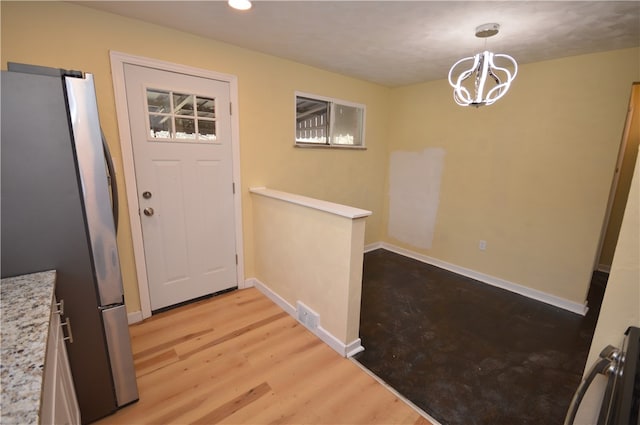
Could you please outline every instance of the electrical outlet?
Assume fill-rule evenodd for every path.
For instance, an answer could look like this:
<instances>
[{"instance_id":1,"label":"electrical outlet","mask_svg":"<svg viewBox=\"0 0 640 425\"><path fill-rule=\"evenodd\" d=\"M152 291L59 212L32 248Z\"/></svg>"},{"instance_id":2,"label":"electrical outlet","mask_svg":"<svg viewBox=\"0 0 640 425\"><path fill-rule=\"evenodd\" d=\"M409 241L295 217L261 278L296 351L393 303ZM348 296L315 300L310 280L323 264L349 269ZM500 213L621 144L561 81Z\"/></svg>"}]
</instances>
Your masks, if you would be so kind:
<instances>
[{"instance_id":1,"label":"electrical outlet","mask_svg":"<svg viewBox=\"0 0 640 425\"><path fill-rule=\"evenodd\" d=\"M480 240L479 243L479 249L483 251L486 250L487 246L487 242L484 240Z\"/></svg>"}]
</instances>

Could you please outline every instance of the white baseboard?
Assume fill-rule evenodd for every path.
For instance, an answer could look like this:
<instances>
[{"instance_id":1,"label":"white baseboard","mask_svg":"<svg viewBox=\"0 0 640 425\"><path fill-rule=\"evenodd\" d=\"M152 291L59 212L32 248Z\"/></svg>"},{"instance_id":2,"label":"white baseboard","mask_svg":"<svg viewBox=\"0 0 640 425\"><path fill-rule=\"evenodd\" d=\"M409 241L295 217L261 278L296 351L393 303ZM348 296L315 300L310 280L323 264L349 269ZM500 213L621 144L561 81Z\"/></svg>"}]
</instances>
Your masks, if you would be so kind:
<instances>
[{"instance_id":1,"label":"white baseboard","mask_svg":"<svg viewBox=\"0 0 640 425\"><path fill-rule=\"evenodd\" d=\"M314 329L306 328L310 331L334 350L344 357L350 357L364 350L364 347L362 347L360 337L348 344L345 344L328 331L320 326ZM245 285L247 287L253 286L254 287L295 319L297 320L297 312L295 307L256 278L248 278Z\"/></svg>"},{"instance_id":2,"label":"white baseboard","mask_svg":"<svg viewBox=\"0 0 640 425\"><path fill-rule=\"evenodd\" d=\"M345 350L346 352L346 357L351 357L358 353L364 351L364 347L361 344L361 340L362 339L358 338L357 339L353 341L349 344L347 345Z\"/></svg>"},{"instance_id":3,"label":"white baseboard","mask_svg":"<svg viewBox=\"0 0 640 425\"><path fill-rule=\"evenodd\" d=\"M244 280L244 282L239 285L238 288L239 289L247 289L253 287L254 287L255 281L255 279L251 278Z\"/></svg>"},{"instance_id":4,"label":"white baseboard","mask_svg":"<svg viewBox=\"0 0 640 425\"><path fill-rule=\"evenodd\" d=\"M256 278L250 278L246 280L251 280L254 287L260 292L272 301L291 316L296 318L296 308Z\"/></svg>"},{"instance_id":5,"label":"white baseboard","mask_svg":"<svg viewBox=\"0 0 640 425\"><path fill-rule=\"evenodd\" d=\"M144 319L143 318L142 311L136 311L127 314L127 318L128 322L129 325L140 322Z\"/></svg>"},{"instance_id":6,"label":"white baseboard","mask_svg":"<svg viewBox=\"0 0 640 425\"><path fill-rule=\"evenodd\" d=\"M563 309L583 316L587 314L588 308L585 304L578 303L550 294L527 287L502 279L469 269L452 264L403 248L384 242L368 245L367 247L376 246L372 249L382 248L395 253L462 275L496 287L510 291Z\"/></svg>"},{"instance_id":7,"label":"white baseboard","mask_svg":"<svg viewBox=\"0 0 640 425\"><path fill-rule=\"evenodd\" d=\"M609 274L611 270L611 266L602 264L599 264L597 268L597 271L602 272Z\"/></svg>"},{"instance_id":8,"label":"white baseboard","mask_svg":"<svg viewBox=\"0 0 640 425\"><path fill-rule=\"evenodd\" d=\"M376 242L374 243L365 245L364 247L364 251L365 253L381 248L383 248L383 242Z\"/></svg>"}]
</instances>

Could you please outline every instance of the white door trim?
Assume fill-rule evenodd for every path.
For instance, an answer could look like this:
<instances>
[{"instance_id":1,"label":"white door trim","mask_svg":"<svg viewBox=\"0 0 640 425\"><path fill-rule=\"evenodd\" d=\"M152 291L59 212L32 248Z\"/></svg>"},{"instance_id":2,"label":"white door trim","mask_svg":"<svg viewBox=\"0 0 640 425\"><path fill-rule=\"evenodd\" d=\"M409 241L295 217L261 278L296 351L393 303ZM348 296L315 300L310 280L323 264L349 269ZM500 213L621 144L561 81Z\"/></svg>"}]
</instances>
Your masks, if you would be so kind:
<instances>
[{"instance_id":1,"label":"white door trim","mask_svg":"<svg viewBox=\"0 0 640 425\"><path fill-rule=\"evenodd\" d=\"M236 249L238 254L238 262L236 270L238 287L245 288L244 267L240 173L239 126L238 101L238 88L236 76L143 57L130 55L125 53L110 51L111 67L121 151L128 206L128 212L130 221L135 264L142 315L143 319L151 316L151 307L142 233L139 212L138 194L135 171L125 84L124 65L129 64L154 68L162 70L228 82L230 87L230 98L232 106L231 127L233 179L236 189L234 195Z\"/></svg>"},{"instance_id":2,"label":"white door trim","mask_svg":"<svg viewBox=\"0 0 640 425\"><path fill-rule=\"evenodd\" d=\"M637 81L631 84L631 92L624 126L613 176L610 188L609 196L600 236L598 246L594 260L593 270L603 271L608 273L610 271L600 265L599 261L602 254L611 216L612 210L616 196L617 189L626 151L630 129L633 119L635 104L636 89Z\"/></svg>"}]
</instances>

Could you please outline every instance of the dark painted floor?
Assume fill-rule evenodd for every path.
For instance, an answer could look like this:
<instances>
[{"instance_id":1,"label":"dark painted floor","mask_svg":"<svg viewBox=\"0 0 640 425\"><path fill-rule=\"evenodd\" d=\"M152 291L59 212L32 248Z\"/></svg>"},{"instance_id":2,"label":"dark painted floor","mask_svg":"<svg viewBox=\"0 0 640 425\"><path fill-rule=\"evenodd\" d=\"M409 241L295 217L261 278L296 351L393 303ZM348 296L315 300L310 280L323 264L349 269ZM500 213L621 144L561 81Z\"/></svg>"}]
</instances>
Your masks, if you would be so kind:
<instances>
[{"instance_id":1,"label":"dark painted floor","mask_svg":"<svg viewBox=\"0 0 640 425\"><path fill-rule=\"evenodd\" d=\"M358 361L403 395L443 424L468 425L562 424L573 393L580 382L606 283L607 274L594 273L589 299L590 310L585 317L455 274L385 250L380 249L365 254L360 332L365 351L355 356Z\"/></svg>"}]
</instances>

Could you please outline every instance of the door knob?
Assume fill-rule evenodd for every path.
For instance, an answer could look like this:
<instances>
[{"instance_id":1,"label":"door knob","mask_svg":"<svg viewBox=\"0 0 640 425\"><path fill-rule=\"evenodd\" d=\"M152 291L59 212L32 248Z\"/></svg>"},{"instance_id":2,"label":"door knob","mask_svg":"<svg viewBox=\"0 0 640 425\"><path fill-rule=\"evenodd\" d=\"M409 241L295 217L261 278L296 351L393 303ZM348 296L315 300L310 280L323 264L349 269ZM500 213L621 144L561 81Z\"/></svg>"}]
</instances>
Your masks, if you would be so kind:
<instances>
[{"instance_id":1,"label":"door knob","mask_svg":"<svg viewBox=\"0 0 640 425\"><path fill-rule=\"evenodd\" d=\"M143 210L143 211L146 216L153 216L154 212L153 208L149 207L148 207Z\"/></svg>"}]
</instances>

